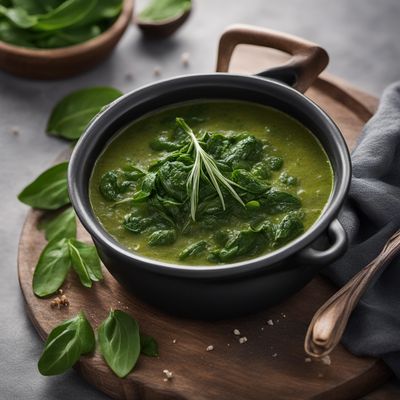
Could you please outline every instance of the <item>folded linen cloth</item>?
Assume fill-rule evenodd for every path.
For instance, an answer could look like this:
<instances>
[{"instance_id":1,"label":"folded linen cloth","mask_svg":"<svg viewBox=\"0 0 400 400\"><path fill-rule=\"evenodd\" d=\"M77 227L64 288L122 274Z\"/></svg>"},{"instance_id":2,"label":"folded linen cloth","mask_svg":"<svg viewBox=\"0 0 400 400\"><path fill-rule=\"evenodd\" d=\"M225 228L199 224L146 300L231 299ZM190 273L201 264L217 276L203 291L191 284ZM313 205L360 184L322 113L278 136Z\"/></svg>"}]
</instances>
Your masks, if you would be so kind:
<instances>
[{"instance_id":1,"label":"folded linen cloth","mask_svg":"<svg viewBox=\"0 0 400 400\"><path fill-rule=\"evenodd\" d=\"M400 81L389 86L384 92L377 112L365 126L358 144L352 154L353 174L348 200L339 218L348 235L349 241L349 248L345 255L328 267L324 274L340 287L378 255L391 235L400 229ZM375 280L363 297L351 317L343 338L343 344L355 355L382 357L400 380L400 257L396 257Z\"/></svg>"}]
</instances>

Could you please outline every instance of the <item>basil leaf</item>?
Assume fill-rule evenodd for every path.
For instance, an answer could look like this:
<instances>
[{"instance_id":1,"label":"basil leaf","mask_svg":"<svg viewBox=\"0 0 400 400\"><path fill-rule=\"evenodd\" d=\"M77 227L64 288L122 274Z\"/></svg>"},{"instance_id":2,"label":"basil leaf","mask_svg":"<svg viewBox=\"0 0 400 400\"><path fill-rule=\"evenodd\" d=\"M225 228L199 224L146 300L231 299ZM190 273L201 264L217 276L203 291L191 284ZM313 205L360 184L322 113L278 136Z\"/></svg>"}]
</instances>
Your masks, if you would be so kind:
<instances>
[{"instance_id":1,"label":"basil leaf","mask_svg":"<svg viewBox=\"0 0 400 400\"><path fill-rule=\"evenodd\" d=\"M29 28L33 26L37 23L37 17L29 15L24 9L20 8L7 8L1 5L0 6L0 16L4 16L18 27L21 28Z\"/></svg>"},{"instance_id":2,"label":"basil leaf","mask_svg":"<svg viewBox=\"0 0 400 400\"><path fill-rule=\"evenodd\" d=\"M141 354L143 354L150 357L159 357L158 344L154 338L150 336L142 334L140 334L140 338Z\"/></svg>"},{"instance_id":3,"label":"basil leaf","mask_svg":"<svg viewBox=\"0 0 400 400\"><path fill-rule=\"evenodd\" d=\"M78 275L82 284L87 287L92 287L92 281L98 281L103 279L100 262L95 246L84 243L79 241L75 239L69 239L68 244L69 250L72 263L74 269Z\"/></svg>"},{"instance_id":4,"label":"basil leaf","mask_svg":"<svg viewBox=\"0 0 400 400\"><path fill-rule=\"evenodd\" d=\"M140 13L138 18L142 21L157 21L164 20L180 16L191 8L191 0L152 0L150 4L142 11Z\"/></svg>"},{"instance_id":5,"label":"basil leaf","mask_svg":"<svg viewBox=\"0 0 400 400\"><path fill-rule=\"evenodd\" d=\"M107 364L118 377L122 378L128 375L136 363L140 353L140 344L139 327L136 321L128 314L119 310L112 310L106 320L102 322L98 329L98 338L100 351Z\"/></svg>"},{"instance_id":6,"label":"basil leaf","mask_svg":"<svg viewBox=\"0 0 400 400\"><path fill-rule=\"evenodd\" d=\"M122 95L120 91L116 89L108 87L95 87L76 91L66 96L56 105L51 114L47 127L47 132L53 135L62 137L73 140L78 139L81 135L88 124L95 115L100 112L102 108Z\"/></svg>"},{"instance_id":7,"label":"basil leaf","mask_svg":"<svg viewBox=\"0 0 400 400\"><path fill-rule=\"evenodd\" d=\"M67 176L68 162L63 162L50 168L41 174L18 195L18 199L22 202L34 208L38 208L42 209L51 210L57 209L65 205L70 203L67 184Z\"/></svg>"},{"instance_id":8,"label":"basil leaf","mask_svg":"<svg viewBox=\"0 0 400 400\"><path fill-rule=\"evenodd\" d=\"M81 354L85 354L94 351L95 347L95 338L93 330L82 311L76 317L64 322L52 330L46 341L44 351L38 363L38 368L40 373L47 376L61 374L73 366L79 359Z\"/></svg>"},{"instance_id":9,"label":"basil leaf","mask_svg":"<svg viewBox=\"0 0 400 400\"><path fill-rule=\"evenodd\" d=\"M70 207L60 214L54 218L49 221L45 222L39 227L45 229L45 236L48 241L55 240L59 240L63 238L76 238L76 219L74 210Z\"/></svg>"},{"instance_id":10,"label":"basil leaf","mask_svg":"<svg viewBox=\"0 0 400 400\"><path fill-rule=\"evenodd\" d=\"M62 239L60 240L54 240L48 243L46 247L43 249L35 269L33 276L33 280L32 284L34 293L40 297L45 297L57 291L63 283L69 270L71 264L67 239Z\"/></svg>"},{"instance_id":11,"label":"basil leaf","mask_svg":"<svg viewBox=\"0 0 400 400\"><path fill-rule=\"evenodd\" d=\"M62 29L73 25L84 18L96 5L97 1L95 0L67 0L62 3L56 8L43 15L38 17L36 25L34 26L36 30L42 30L46 31Z\"/></svg>"}]
</instances>

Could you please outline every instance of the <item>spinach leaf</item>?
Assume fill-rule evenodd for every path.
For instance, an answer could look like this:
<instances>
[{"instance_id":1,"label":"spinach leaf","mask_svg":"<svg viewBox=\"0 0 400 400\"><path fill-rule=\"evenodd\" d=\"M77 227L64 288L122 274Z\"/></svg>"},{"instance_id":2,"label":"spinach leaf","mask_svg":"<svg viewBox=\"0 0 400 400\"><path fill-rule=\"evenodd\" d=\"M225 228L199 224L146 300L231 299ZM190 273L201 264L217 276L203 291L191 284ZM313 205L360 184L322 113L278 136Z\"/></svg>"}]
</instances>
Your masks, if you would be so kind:
<instances>
[{"instance_id":1,"label":"spinach leaf","mask_svg":"<svg viewBox=\"0 0 400 400\"><path fill-rule=\"evenodd\" d=\"M230 261L237 257L245 255L253 255L258 253L262 251L266 244L263 236L259 233L250 229L248 230L236 231L231 232L230 236L223 249L215 250L211 253L221 261L225 262Z\"/></svg>"},{"instance_id":2,"label":"spinach leaf","mask_svg":"<svg viewBox=\"0 0 400 400\"><path fill-rule=\"evenodd\" d=\"M93 330L82 311L77 316L64 322L52 330L45 343L45 347L38 364L38 368L40 373L45 376L61 374L73 366L79 359L81 355L94 351L95 347L95 338Z\"/></svg>"},{"instance_id":3,"label":"spinach leaf","mask_svg":"<svg viewBox=\"0 0 400 400\"><path fill-rule=\"evenodd\" d=\"M45 13L47 10L41 5L42 1L38 0L12 0L14 7L24 9L27 13L32 15Z\"/></svg>"},{"instance_id":4,"label":"spinach leaf","mask_svg":"<svg viewBox=\"0 0 400 400\"><path fill-rule=\"evenodd\" d=\"M192 244L188 246L180 252L179 257L180 260L185 260L186 258L196 256L200 254L205 252L208 246L208 244L204 239L200 241Z\"/></svg>"},{"instance_id":5,"label":"spinach leaf","mask_svg":"<svg viewBox=\"0 0 400 400\"><path fill-rule=\"evenodd\" d=\"M63 238L64 239L50 241L42 251L34 272L32 284L34 293L40 297L45 297L57 291L63 283L69 271L71 264L67 239Z\"/></svg>"},{"instance_id":6,"label":"spinach leaf","mask_svg":"<svg viewBox=\"0 0 400 400\"><path fill-rule=\"evenodd\" d=\"M29 28L37 24L37 17L28 14L24 9L20 8L7 8L0 4L0 16L3 16L20 28Z\"/></svg>"},{"instance_id":7,"label":"spinach leaf","mask_svg":"<svg viewBox=\"0 0 400 400\"><path fill-rule=\"evenodd\" d=\"M152 0L148 6L143 10L139 14L139 20L144 21L160 21L169 19L177 17L181 15L187 11L191 9L191 0Z\"/></svg>"},{"instance_id":8,"label":"spinach leaf","mask_svg":"<svg viewBox=\"0 0 400 400\"><path fill-rule=\"evenodd\" d=\"M96 6L92 9L90 13L86 14L84 18L75 25L79 27L85 25L86 26L95 22L106 20L114 20L120 13L122 9L122 0L97 0Z\"/></svg>"},{"instance_id":9,"label":"spinach leaf","mask_svg":"<svg viewBox=\"0 0 400 400\"><path fill-rule=\"evenodd\" d=\"M170 141L164 136L159 136L159 137L155 139L150 142L150 148L157 151L173 151L177 150L182 146L178 143L177 143Z\"/></svg>"},{"instance_id":10,"label":"spinach leaf","mask_svg":"<svg viewBox=\"0 0 400 400\"><path fill-rule=\"evenodd\" d=\"M265 180L265 179L269 179L271 176L271 171L269 163L268 163L264 161L257 162L259 163L254 164L251 170L251 173L257 178Z\"/></svg>"},{"instance_id":11,"label":"spinach leaf","mask_svg":"<svg viewBox=\"0 0 400 400\"><path fill-rule=\"evenodd\" d=\"M188 178L191 168L178 161L174 161L172 162L168 161L161 166L157 174L158 180L165 191L167 195L179 201L184 201L187 197L187 184Z\"/></svg>"},{"instance_id":12,"label":"spinach leaf","mask_svg":"<svg viewBox=\"0 0 400 400\"><path fill-rule=\"evenodd\" d=\"M136 321L128 314L119 310L111 310L106 320L102 322L98 329L98 337L100 352L108 365L118 377L123 378L128 375L135 365L138 359L140 352L140 344L139 327Z\"/></svg>"},{"instance_id":13,"label":"spinach leaf","mask_svg":"<svg viewBox=\"0 0 400 400\"><path fill-rule=\"evenodd\" d=\"M300 218L296 215L292 214L288 214L281 221L276 228L275 235L275 242L280 245L287 243L297 237L304 232L304 226Z\"/></svg>"},{"instance_id":14,"label":"spinach leaf","mask_svg":"<svg viewBox=\"0 0 400 400\"><path fill-rule=\"evenodd\" d=\"M63 238L76 238L76 218L74 210L70 207L54 218L41 224L40 228L43 228L45 231L45 236L47 241L55 240L59 240Z\"/></svg>"},{"instance_id":15,"label":"spinach leaf","mask_svg":"<svg viewBox=\"0 0 400 400\"><path fill-rule=\"evenodd\" d=\"M267 191L269 187L261 181L255 177L249 172L244 169L235 169L232 174L232 180L237 183L240 187L248 192L256 194L261 194Z\"/></svg>"},{"instance_id":16,"label":"spinach leaf","mask_svg":"<svg viewBox=\"0 0 400 400\"><path fill-rule=\"evenodd\" d=\"M96 249L94 245L90 245L79 241L75 239L69 239L68 244L69 252L72 264L74 269L78 275L82 284L86 287L92 287L92 281L98 281L104 278L103 277L101 269L101 265Z\"/></svg>"},{"instance_id":17,"label":"spinach leaf","mask_svg":"<svg viewBox=\"0 0 400 400\"><path fill-rule=\"evenodd\" d=\"M93 38L97 36L101 33L101 28L97 25L90 25L92 26L87 26L75 28L74 27L68 28L47 34L40 37L35 38L35 43L36 47L43 48L56 48L65 47L84 42Z\"/></svg>"},{"instance_id":18,"label":"spinach leaf","mask_svg":"<svg viewBox=\"0 0 400 400\"><path fill-rule=\"evenodd\" d=\"M277 171L281 169L283 165L283 160L281 157L275 156L268 156L265 161L272 171Z\"/></svg>"},{"instance_id":19,"label":"spinach leaf","mask_svg":"<svg viewBox=\"0 0 400 400\"><path fill-rule=\"evenodd\" d=\"M298 183L298 181L296 177L290 175L285 171L281 173L281 174L279 177L280 182L288 186L296 186Z\"/></svg>"},{"instance_id":20,"label":"spinach leaf","mask_svg":"<svg viewBox=\"0 0 400 400\"><path fill-rule=\"evenodd\" d=\"M123 223L123 227L133 233L140 233L144 232L147 228L153 224L153 219L148 217L144 217L138 216L134 213L130 213L125 216L124 219Z\"/></svg>"},{"instance_id":21,"label":"spinach leaf","mask_svg":"<svg viewBox=\"0 0 400 400\"><path fill-rule=\"evenodd\" d=\"M78 90L72 93L63 98L54 108L49 119L47 127L47 132L53 135L62 137L67 139L74 140L78 139L94 116L98 114L104 107L122 95L121 91L108 87L96 87Z\"/></svg>"},{"instance_id":22,"label":"spinach leaf","mask_svg":"<svg viewBox=\"0 0 400 400\"><path fill-rule=\"evenodd\" d=\"M145 355L149 357L158 357L159 355L158 344L154 338L150 336L142 334L140 334L140 340L141 354Z\"/></svg>"},{"instance_id":23,"label":"spinach leaf","mask_svg":"<svg viewBox=\"0 0 400 400\"><path fill-rule=\"evenodd\" d=\"M301 207L301 203L300 199L286 192L278 191L274 189L271 189L258 199L262 207L263 207L271 214L275 214L288 211L295 210Z\"/></svg>"},{"instance_id":24,"label":"spinach leaf","mask_svg":"<svg viewBox=\"0 0 400 400\"><path fill-rule=\"evenodd\" d=\"M141 202L145 200L150 197L155 186L156 177L156 173L148 173L144 178L141 185L141 189L134 194L133 197L133 201L136 202Z\"/></svg>"},{"instance_id":25,"label":"spinach leaf","mask_svg":"<svg viewBox=\"0 0 400 400\"><path fill-rule=\"evenodd\" d=\"M177 237L176 232L175 230L170 229L167 229L163 230L159 230L154 232L149 236L148 240L148 244L151 246L166 245L171 244L175 242Z\"/></svg>"},{"instance_id":26,"label":"spinach leaf","mask_svg":"<svg viewBox=\"0 0 400 400\"><path fill-rule=\"evenodd\" d=\"M46 14L42 14L37 18L37 22L34 26L36 30L52 31L68 27L75 24L84 18L96 6L97 0L66 0L57 7Z\"/></svg>"},{"instance_id":27,"label":"spinach leaf","mask_svg":"<svg viewBox=\"0 0 400 400\"><path fill-rule=\"evenodd\" d=\"M220 133L208 133L208 137L204 138L205 146L208 153L218 160L222 159L224 154L233 143L231 138Z\"/></svg>"},{"instance_id":28,"label":"spinach leaf","mask_svg":"<svg viewBox=\"0 0 400 400\"><path fill-rule=\"evenodd\" d=\"M54 210L70 203L67 184L67 176L68 162L63 162L50 168L41 174L18 195L18 199L22 202L34 208L50 210Z\"/></svg>"},{"instance_id":29,"label":"spinach leaf","mask_svg":"<svg viewBox=\"0 0 400 400\"><path fill-rule=\"evenodd\" d=\"M130 190L133 186L132 181L125 180L125 176L122 170L112 170L105 173L101 178L100 182L99 189L104 198L111 201L116 201L121 199L122 195Z\"/></svg>"},{"instance_id":30,"label":"spinach leaf","mask_svg":"<svg viewBox=\"0 0 400 400\"><path fill-rule=\"evenodd\" d=\"M236 168L240 168L244 161L259 161L263 151L262 142L253 136L248 135L244 135L240 140L229 148L225 154L223 161L229 165L234 169Z\"/></svg>"},{"instance_id":31,"label":"spinach leaf","mask_svg":"<svg viewBox=\"0 0 400 400\"><path fill-rule=\"evenodd\" d=\"M7 20L0 20L0 40L8 43L23 47L27 47L30 48L34 46L28 34L22 29L17 28L14 24L11 23Z\"/></svg>"}]
</instances>

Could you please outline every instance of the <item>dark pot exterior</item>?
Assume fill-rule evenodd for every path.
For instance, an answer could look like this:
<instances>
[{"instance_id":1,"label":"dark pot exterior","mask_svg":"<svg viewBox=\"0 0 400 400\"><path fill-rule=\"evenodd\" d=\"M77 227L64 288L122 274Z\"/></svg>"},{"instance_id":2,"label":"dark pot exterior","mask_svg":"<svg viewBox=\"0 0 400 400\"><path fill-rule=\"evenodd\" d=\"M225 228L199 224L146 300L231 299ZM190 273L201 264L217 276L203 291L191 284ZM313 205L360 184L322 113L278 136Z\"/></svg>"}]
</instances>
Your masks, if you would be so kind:
<instances>
[{"instance_id":1,"label":"dark pot exterior","mask_svg":"<svg viewBox=\"0 0 400 400\"><path fill-rule=\"evenodd\" d=\"M321 268L341 256L347 247L346 234L336 218L345 200L350 182L351 166L347 147L339 130L329 117L316 105L305 96L288 86L275 80L262 77L215 73L211 74L185 76L163 81L141 88L126 95L111 104L93 120L76 146L71 158L68 177L71 201L80 220L92 237L104 264L117 280L145 300L170 312L191 317L210 318L223 318L252 312L279 302L300 289L316 275ZM213 266L195 267L168 264L131 253L116 242L103 228L92 211L88 194L88 184L95 161L109 141L120 129L143 115L168 105L199 99L226 99L248 101L274 107L296 118L312 131L326 150L334 171L334 188L329 201L319 220L301 236L284 247L272 253L239 263Z\"/></svg>"}]
</instances>

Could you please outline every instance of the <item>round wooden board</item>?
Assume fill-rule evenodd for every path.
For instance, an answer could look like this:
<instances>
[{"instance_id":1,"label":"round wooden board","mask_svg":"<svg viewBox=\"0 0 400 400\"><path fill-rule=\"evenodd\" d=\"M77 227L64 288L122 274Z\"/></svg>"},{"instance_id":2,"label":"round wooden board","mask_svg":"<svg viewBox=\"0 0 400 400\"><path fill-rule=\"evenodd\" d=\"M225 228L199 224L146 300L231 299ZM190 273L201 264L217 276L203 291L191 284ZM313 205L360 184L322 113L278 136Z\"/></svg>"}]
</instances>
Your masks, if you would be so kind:
<instances>
[{"instance_id":1,"label":"round wooden board","mask_svg":"<svg viewBox=\"0 0 400 400\"><path fill-rule=\"evenodd\" d=\"M307 326L315 310L336 290L322 278L315 279L299 293L283 303L257 314L238 319L213 322L183 319L168 315L143 303L120 286L104 268L105 279L90 289L82 287L72 272L62 288L70 302L69 308L53 309L49 306L52 299L38 299L31 290L32 274L40 253L46 242L42 233L35 227L44 214L38 211L30 211L21 235L19 250L18 267L19 279L28 314L41 337L45 339L53 327L62 321L73 316L80 310L84 310L94 328L105 318L111 308L124 310L130 313L139 321L142 332L155 336L160 346L160 358L141 357L134 371L126 379L118 379L108 368L97 351L94 355L82 357L76 368L86 380L114 399L192 399L201 400L212 399L225 400L244 399L248 400L269 399L279 400L292 399L315 399L333 400L356 399L382 384L390 377L390 373L383 363L375 359L354 357L340 345L333 353L330 366L317 361L305 362L303 343ZM377 105L375 98L348 86L324 74L306 94L314 100L334 118L352 148L363 125L371 116ZM254 72L279 59L275 54L262 49L241 46L237 50L232 65L234 72ZM241 344L233 333L233 329L239 329L242 335L247 337L247 343ZM174 377L170 381L164 382L163 369L172 370ZM88 234L80 227L78 236L83 240L90 241ZM205 351L208 345L214 345L214 351ZM273 320L273 325L268 325L267 320Z\"/></svg>"}]
</instances>

